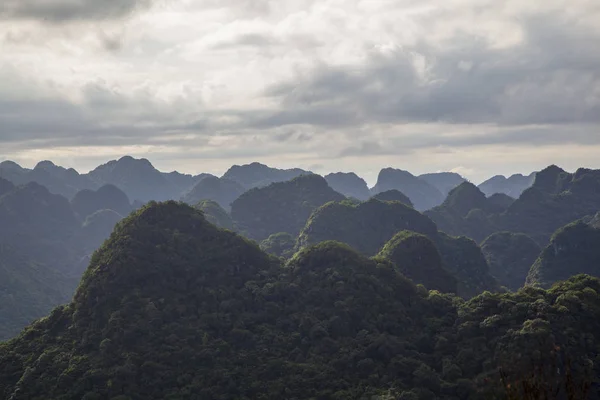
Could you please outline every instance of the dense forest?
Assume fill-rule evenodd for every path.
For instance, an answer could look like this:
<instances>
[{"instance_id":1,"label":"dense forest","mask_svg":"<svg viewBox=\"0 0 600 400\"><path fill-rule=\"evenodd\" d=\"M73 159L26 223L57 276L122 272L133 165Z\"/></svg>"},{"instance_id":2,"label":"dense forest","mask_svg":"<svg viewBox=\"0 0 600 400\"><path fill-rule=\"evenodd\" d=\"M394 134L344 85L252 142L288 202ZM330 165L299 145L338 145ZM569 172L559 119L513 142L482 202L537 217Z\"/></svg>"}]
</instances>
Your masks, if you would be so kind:
<instances>
[{"instance_id":1,"label":"dense forest","mask_svg":"<svg viewBox=\"0 0 600 400\"><path fill-rule=\"evenodd\" d=\"M0 163L0 353L0 400L95 399L121 400L156 399L427 399L469 400L488 399L598 399L600 307L600 171L581 169L571 174L554 165L526 176L494 177L478 186L455 173L412 174L395 168L383 168L373 189L355 173L333 173L323 177L302 169L283 170L256 163L231 167L222 177L159 172L148 160L123 157L84 174L43 161L30 170L11 162Z\"/></svg>"}]
</instances>

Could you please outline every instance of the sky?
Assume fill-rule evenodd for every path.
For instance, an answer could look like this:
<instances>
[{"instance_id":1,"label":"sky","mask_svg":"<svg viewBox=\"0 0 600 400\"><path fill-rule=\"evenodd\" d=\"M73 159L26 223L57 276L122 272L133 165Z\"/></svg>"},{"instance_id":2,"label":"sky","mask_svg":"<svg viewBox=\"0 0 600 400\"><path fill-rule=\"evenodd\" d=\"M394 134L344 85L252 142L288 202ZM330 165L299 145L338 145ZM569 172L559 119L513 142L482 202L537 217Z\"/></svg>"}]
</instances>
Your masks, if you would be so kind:
<instances>
[{"instance_id":1,"label":"sky","mask_svg":"<svg viewBox=\"0 0 600 400\"><path fill-rule=\"evenodd\" d=\"M44 159L85 172L106 161L126 155L148 158L158 169L167 171L223 173L229 166L257 161L281 168L300 167L319 173L354 171L373 184L381 167L396 167L418 173L455 170L476 183L496 174L528 173L554 163L570 171L580 166L600 169L600 1L596 0L367 0L2 0L0 7L0 159L11 159L29 168Z\"/></svg>"}]
</instances>

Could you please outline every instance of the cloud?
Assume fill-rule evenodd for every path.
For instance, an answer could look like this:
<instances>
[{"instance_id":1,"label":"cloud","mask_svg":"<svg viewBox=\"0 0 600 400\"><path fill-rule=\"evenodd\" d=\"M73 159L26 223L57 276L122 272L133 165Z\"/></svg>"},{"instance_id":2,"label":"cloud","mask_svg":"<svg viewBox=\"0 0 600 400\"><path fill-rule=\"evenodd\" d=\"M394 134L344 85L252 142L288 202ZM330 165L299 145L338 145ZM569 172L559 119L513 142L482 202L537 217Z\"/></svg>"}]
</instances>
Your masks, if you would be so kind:
<instances>
[{"instance_id":1,"label":"cloud","mask_svg":"<svg viewBox=\"0 0 600 400\"><path fill-rule=\"evenodd\" d=\"M369 123L443 122L453 124L471 124L488 123L507 125L600 123L600 53L593 50L600 39L600 31L596 27L577 24L579 16L571 17L561 12L522 16L520 40L506 47L499 47L488 40L457 33L446 39L442 45L422 39L411 45L393 45L370 49L363 64L323 65L271 86L265 91L266 95L278 100L281 109L265 120L281 124L323 124L322 120L313 116L325 114L332 116L324 121L326 125L350 126L360 122ZM335 118L335 116L352 112L355 118ZM600 20L600 12L596 10L596 14Z\"/></svg>"},{"instance_id":2,"label":"cloud","mask_svg":"<svg viewBox=\"0 0 600 400\"><path fill-rule=\"evenodd\" d=\"M105 20L119 18L129 15L133 12L142 9L146 9L152 4L153 0L104 0L100 1L92 0L3 0L2 9L0 12L0 19L30 19L42 21L49 23L60 23L81 20Z\"/></svg>"}]
</instances>

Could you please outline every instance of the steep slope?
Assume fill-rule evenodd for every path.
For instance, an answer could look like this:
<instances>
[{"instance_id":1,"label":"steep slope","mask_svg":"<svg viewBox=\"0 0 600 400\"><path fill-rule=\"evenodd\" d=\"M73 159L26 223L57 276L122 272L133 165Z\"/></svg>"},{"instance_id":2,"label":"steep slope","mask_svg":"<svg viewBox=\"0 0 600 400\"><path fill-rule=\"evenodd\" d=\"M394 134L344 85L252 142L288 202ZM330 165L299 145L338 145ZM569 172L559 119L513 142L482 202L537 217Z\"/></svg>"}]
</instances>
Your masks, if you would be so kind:
<instances>
[{"instance_id":1,"label":"steep slope","mask_svg":"<svg viewBox=\"0 0 600 400\"><path fill-rule=\"evenodd\" d=\"M254 163L243 165L233 165L221 178L235 181L242 185L246 189L250 189L258 187L264 187L274 183L288 181L304 174L311 174L311 172L296 168L292 169L281 169L273 168L257 162L252 162Z\"/></svg>"},{"instance_id":2,"label":"steep slope","mask_svg":"<svg viewBox=\"0 0 600 400\"><path fill-rule=\"evenodd\" d=\"M425 235L433 241L442 257L443 266L458 280L457 295L467 298L472 297L486 290L496 290L500 287L489 273L489 269L484 257L476 243L466 237L454 238L437 231L435 223L419 212L399 202L383 202L373 199L357 205L345 203L330 203L321 207L313 213L298 238L298 249L329 240L333 240L348 244L363 254L372 256L378 253L388 241L401 231L411 231Z\"/></svg>"},{"instance_id":3,"label":"steep slope","mask_svg":"<svg viewBox=\"0 0 600 400\"><path fill-rule=\"evenodd\" d=\"M86 175L99 186L106 184L113 184L126 193L130 200L139 200L145 202L152 200L160 201L158 200L174 199L179 196L178 188L173 184L146 159L135 159L129 156L125 156L117 160L113 160L94 169Z\"/></svg>"},{"instance_id":4,"label":"steep slope","mask_svg":"<svg viewBox=\"0 0 600 400\"><path fill-rule=\"evenodd\" d=\"M17 252L5 245L0 244L0 322L0 342L15 336L26 326L35 320L46 315L56 306L69 301L71 288L76 284L47 266L34 262L24 253Z\"/></svg>"},{"instance_id":5,"label":"steep slope","mask_svg":"<svg viewBox=\"0 0 600 400\"><path fill-rule=\"evenodd\" d=\"M537 285L546 288L558 281L564 280L578 274L588 274L594 276L600 276L600 229L590 225L581 220L570 224L558 230L553 236L550 242L542 252L529 271L526 281L527 285Z\"/></svg>"},{"instance_id":6,"label":"steep slope","mask_svg":"<svg viewBox=\"0 0 600 400\"><path fill-rule=\"evenodd\" d=\"M342 200L346 198L328 186L324 178L317 175L303 175L286 182L275 183L266 187L253 189L243 194L236 200L232 204L231 216L240 230L249 237L261 241L274 233L287 232L293 235L297 235L303 227L313 211L325 203Z\"/></svg>"},{"instance_id":7,"label":"steep slope","mask_svg":"<svg viewBox=\"0 0 600 400\"><path fill-rule=\"evenodd\" d=\"M482 183L478 186L483 193L488 197L496 193L503 193L517 199L527 188L531 187L534 182L536 173L532 173L527 176L520 174L513 175L508 178L502 175L498 175L491 178Z\"/></svg>"},{"instance_id":8,"label":"steep slope","mask_svg":"<svg viewBox=\"0 0 600 400\"><path fill-rule=\"evenodd\" d=\"M489 199L473 184L468 182L464 182L457 187L450 191L445 201L439 206L425 212L425 214L435 222L440 230L448 234L455 236L466 236L472 238L478 242L484 239L497 229L489 215L497 208L491 204Z\"/></svg>"},{"instance_id":9,"label":"steep slope","mask_svg":"<svg viewBox=\"0 0 600 400\"><path fill-rule=\"evenodd\" d=\"M373 196L373 200L374 199L381 201L398 201L410 207L414 207L410 199L405 195L397 190L393 189L387 191L381 192Z\"/></svg>"},{"instance_id":10,"label":"steep slope","mask_svg":"<svg viewBox=\"0 0 600 400\"><path fill-rule=\"evenodd\" d=\"M490 268L490 272L498 281L501 285L506 287L511 290L515 291L524 286L528 274L530 269L540 254L541 250L540 246L527 235L507 232L499 232L490 236L481 244L481 248Z\"/></svg>"},{"instance_id":11,"label":"steep slope","mask_svg":"<svg viewBox=\"0 0 600 400\"><path fill-rule=\"evenodd\" d=\"M456 173L450 172L439 172L437 173L431 173L420 175L417 177L425 181L436 188L441 192L443 196L447 196L450 191L461 184L466 181L461 175Z\"/></svg>"},{"instance_id":12,"label":"steep slope","mask_svg":"<svg viewBox=\"0 0 600 400\"><path fill-rule=\"evenodd\" d=\"M192 205L198 204L201 200L212 200L219 204L224 210L231 210L231 205L240 195L246 191L242 185L230 179L209 176L200 180L189 192L185 193L181 200L186 203Z\"/></svg>"},{"instance_id":13,"label":"steep slope","mask_svg":"<svg viewBox=\"0 0 600 400\"><path fill-rule=\"evenodd\" d=\"M496 193L488 197L488 205L491 211L495 213L501 213L505 211L514 203L515 199L506 194L500 193Z\"/></svg>"},{"instance_id":14,"label":"steep slope","mask_svg":"<svg viewBox=\"0 0 600 400\"><path fill-rule=\"evenodd\" d=\"M394 189L398 190L408 196L416 209L421 211L430 209L442 203L444 199L443 194L436 188L425 181L416 177L409 172L397 169L389 168L385 168L380 171L376 185L372 188L372 193L375 194L389 190Z\"/></svg>"},{"instance_id":15,"label":"steep slope","mask_svg":"<svg viewBox=\"0 0 600 400\"><path fill-rule=\"evenodd\" d=\"M202 173L198 175L183 174L175 171L168 173L162 173L165 178L174 186L176 191L181 195L188 192L190 190L201 180L206 177L215 176L211 174Z\"/></svg>"},{"instance_id":16,"label":"steep slope","mask_svg":"<svg viewBox=\"0 0 600 400\"><path fill-rule=\"evenodd\" d=\"M290 258L294 253L296 242L296 238L290 234L285 232L279 232L271 235L266 239L260 242L260 248L265 252L273 255L278 257L282 257L286 259Z\"/></svg>"},{"instance_id":17,"label":"steep slope","mask_svg":"<svg viewBox=\"0 0 600 400\"><path fill-rule=\"evenodd\" d=\"M95 191L87 189L81 191L76 194L71 201L71 205L74 211L83 219L92 214L100 210L112 210L122 215L128 215L133 209L129 199L125 193L114 185L107 184Z\"/></svg>"},{"instance_id":18,"label":"steep slope","mask_svg":"<svg viewBox=\"0 0 600 400\"><path fill-rule=\"evenodd\" d=\"M365 181L354 173L345 173L339 172L329 174L324 177L330 187L336 191L348 197L355 198L362 201L367 200L370 196L370 191Z\"/></svg>"},{"instance_id":19,"label":"steep slope","mask_svg":"<svg viewBox=\"0 0 600 400\"><path fill-rule=\"evenodd\" d=\"M395 235L383 248L377 256L391 261L401 273L416 284L423 284L426 288L448 293L457 293L457 281L455 277L443 268L441 257L434 243L427 237L423 235L408 231L402 231Z\"/></svg>"},{"instance_id":20,"label":"steep slope","mask_svg":"<svg viewBox=\"0 0 600 400\"><path fill-rule=\"evenodd\" d=\"M203 212L205 218L211 223L215 225L220 228L232 230L235 230L235 227L230 215L216 202L211 200L204 200L200 202L194 207Z\"/></svg>"},{"instance_id":21,"label":"steep slope","mask_svg":"<svg viewBox=\"0 0 600 400\"><path fill-rule=\"evenodd\" d=\"M76 399L147 400L192 398L205 399L438 399L461 399L480 400L504 397L497 368L507 371L514 387L521 387L519 380L534 372L529 363L552 361L557 349L572 356L576 384L587 372L597 377L600 369L594 361L600 348L593 335L600 329L600 280L580 275L547 291L531 287L512 294L484 294L464 303L455 297L420 289L396 271L392 264L382 259L367 259L340 243L326 242L300 251L283 267L240 236L213 227L193 208L171 202L146 206L121 222L107 243L95 254L73 301L33 325L11 342L0 344L0 395L10 400ZM564 369L553 368L549 383L559 382L566 376ZM598 400L598 393L592 392L589 400Z\"/></svg>"},{"instance_id":22,"label":"steep slope","mask_svg":"<svg viewBox=\"0 0 600 400\"><path fill-rule=\"evenodd\" d=\"M14 190L15 186L13 183L5 179L1 178L0 179L0 197L10 192L10 191Z\"/></svg>"},{"instance_id":23,"label":"steep slope","mask_svg":"<svg viewBox=\"0 0 600 400\"><path fill-rule=\"evenodd\" d=\"M285 270L273 276L275 284L268 283L260 274L272 268L273 261L252 244L233 234L218 230L190 208L172 203L148 206L123 222L93 260L72 303L55 311L16 340L0 348L0 392L13 399L70 398L116 398L125 392L132 399L159 399L196 396L215 399L238 398L354 398L382 394L392 388L397 391L407 388L424 391L426 383L414 378L412 366L438 377L427 365L430 341L435 341L435 330L428 328L424 316L452 316L452 302L440 297L430 300L389 265L368 260L345 247L332 243L326 243L297 254ZM367 379L373 372L390 374L389 382ZM59 384L65 375L69 376L69 385ZM387 367L396 356L396 365L393 369ZM426 388L439 395L440 387ZM447 318L443 323L449 328L453 318Z\"/></svg>"},{"instance_id":24,"label":"steep slope","mask_svg":"<svg viewBox=\"0 0 600 400\"><path fill-rule=\"evenodd\" d=\"M525 191L508 209L505 213L498 216L496 224L505 231L526 233L538 243L545 245L557 229L585 216L596 214L600 209L600 170L578 169L573 175L555 166L551 166L536 174L534 185Z\"/></svg>"},{"instance_id":25,"label":"steep slope","mask_svg":"<svg viewBox=\"0 0 600 400\"><path fill-rule=\"evenodd\" d=\"M326 204L315 211L307 222L298 239L299 248L310 246L324 241L333 240L345 243L363 254L372 256L378 253L385 244L398 232L407 230L434 237L437 233L437 228L431 220L412 208L398 202L384 202L374 199L355 205L336 202Z\"/></svg>"},{"instance_id":26,"label":"steep slope","mask_svg":"<svg viewBox=\"0 0 600 400\"><path fill-rule=\"evenodd\" d=\"M27 177L31 170L22 167L18 164L12 161L7 160L0 163L0 178L5 179L9 181L15 185L22 185L28 183L29 181Z\"/></svg>"}]
</instances>

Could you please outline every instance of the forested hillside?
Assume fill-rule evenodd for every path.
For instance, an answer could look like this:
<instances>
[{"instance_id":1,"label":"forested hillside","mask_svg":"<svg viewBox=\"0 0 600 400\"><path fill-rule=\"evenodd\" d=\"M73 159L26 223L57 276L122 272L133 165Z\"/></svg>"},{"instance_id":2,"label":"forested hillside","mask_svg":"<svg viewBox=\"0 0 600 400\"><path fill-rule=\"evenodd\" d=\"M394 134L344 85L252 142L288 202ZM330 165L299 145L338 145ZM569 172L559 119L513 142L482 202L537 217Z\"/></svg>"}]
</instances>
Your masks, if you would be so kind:
<instances>
[{"instance_id":1,"label":"forested hillside","mask_svg":"<svg viewBox=\"0 0 600 400\"><path fill-rule=\"evenodd\" d=\"M468 302L414 285L394 264L381 257L370 259L337 242L325 242L303 249L285 264L261 251L255 244L233 233L216 228L206 220L201 212L187 206L171 202L146 206L121 222L104 246L94 255L72 302L26 329L18 338L0 345L0 394L11 399L82 398L86 399L251 398L346 399L350 398L501 399L511 387L538 381L550 386L561 386L571 379L589 389L598 374L598 344L592 337L600 327L600 280L581 275L548 289L527 288L513 294L484 293ZM559 368L547 376L535 366L557 364ZM596 390L588 398L598 399Z\"/></svg>"}]
</instances>

